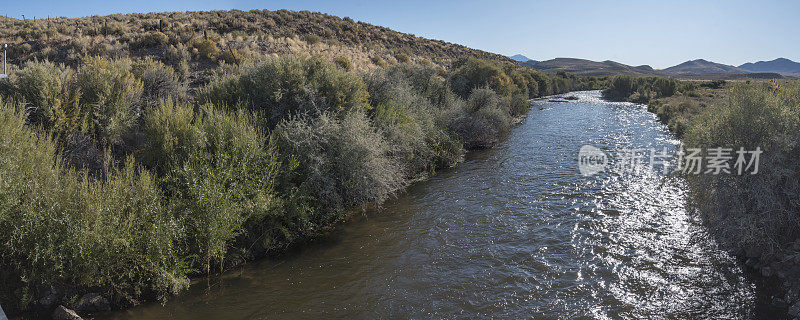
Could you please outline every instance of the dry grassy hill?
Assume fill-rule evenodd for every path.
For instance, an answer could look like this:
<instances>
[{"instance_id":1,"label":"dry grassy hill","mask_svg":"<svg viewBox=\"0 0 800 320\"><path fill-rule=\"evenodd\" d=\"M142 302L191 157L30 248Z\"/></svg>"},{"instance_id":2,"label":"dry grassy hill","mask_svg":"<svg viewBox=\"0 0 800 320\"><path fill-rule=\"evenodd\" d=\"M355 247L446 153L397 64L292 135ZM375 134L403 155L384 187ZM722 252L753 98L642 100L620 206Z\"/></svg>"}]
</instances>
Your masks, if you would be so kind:
<instances>
[{"instance_id":1,"label":"dry grassy hill","mask_svg":"<svg viewBox=\"0 0 800 320\"><path fill-rule=\"evenodd\" d=\"M207 78L203 72L223 63L237 63L243 59L285 54L304 55L319 55L331 60L337 59L362 71L399 62L413 61L447 66L454 58L469 57L512 62L508 57L442 41L427 39L354 20L325 14L305 11L232 10L228 11L151 13L143 14L119 14L78 18L63 18L25 19L0 18L0 43L9 43L9 63L18 66L29 60L48 60L75 66L84 55L140 58L149 56L169 64L191 83L203 82Z\"/></svg>"},{"instance_id":2,"label":"dry grassy hill","mask_svg":"<svg viewBox=\"0 0 800 320\"><path fill-rule=\"evenodd\" d=\"M523 62L522 65L529 66L545 72L555 72L562 71L578 75L591 76L627 75L640 76L646 76L659 75L659 73L647 65L637 66L631 66L612 61L604 61L600 62L582 59L572 58L556 58L545 61L535 61Z\"/></svg>"}]
</instances>

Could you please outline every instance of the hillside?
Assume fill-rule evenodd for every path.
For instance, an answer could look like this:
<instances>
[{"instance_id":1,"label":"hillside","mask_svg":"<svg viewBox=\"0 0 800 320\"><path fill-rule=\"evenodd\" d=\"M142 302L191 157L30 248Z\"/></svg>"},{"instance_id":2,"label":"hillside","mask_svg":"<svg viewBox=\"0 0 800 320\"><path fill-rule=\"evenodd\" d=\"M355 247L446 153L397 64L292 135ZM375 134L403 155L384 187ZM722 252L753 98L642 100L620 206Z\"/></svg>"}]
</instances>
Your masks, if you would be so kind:
<instances>
[{"instance_id":1,"label":"hillside","mask_svg":"<svg viewBox=\"0 0 800 320\"><path fill-rule=\"evenodd\" d=\"M455 58L468 57L513 62L503 55L486 52L443 41L427 39L354 20L321 13L303 11L233 10L228 11L151 13L143 14L119 14L78 18L20 19L0 18L0 43L9 43L9 63L18 66L29 60L49 60L75 67L84 55L103 55L113 57L152 57L170 65L190 82L204 82L207 77L202 71L212 69L221 62L236 63L245 58L257 59L281 54L318 55L331 59L344 56L357 70L370 70L384 65L407 61L431 63L446 66Z\"/></svg>"},{"instance_id":2,"label":"hillside","mask_svg":"<svg viewBox=\"0 0 800 320\"><path fill-rule=\"evenodd\" d=\"M748 71L733 66L716 63L702 59L697 59L682 63L678 65L664 69L663 72L673 75L697 75L706 74L729 73L748 73Z\"/></svg>"},{"instance_id":3,"label":"hillside","mask_svg":"<svg viewBox=\"0 0 800 320\"><path fill-rule=\"evenodd\" d=\"M642 76L647 75L654 75L659 74L649 66L645 65L635 67L612 61L608 61L598 62L589 60L573 58L558 58L544 61L523 63L523 65L530 66L542 71L549 72L555 72L562 71L578 75L593 76L604 76L621 74Z\"/></svg>"},{"instance_id":4,"label":"hillside","mask_svg":"<svg viewBox=\"0 0 800 320\"><path fill-rule=\"evenodd\" d=\"M753 63L746 63L739 66L739 68L749 71L756 72L771 72L785 74L800 74L800 63L784 58L779 58L774 60L768 61L760 61Z\"/></svg>"}]
</instances>

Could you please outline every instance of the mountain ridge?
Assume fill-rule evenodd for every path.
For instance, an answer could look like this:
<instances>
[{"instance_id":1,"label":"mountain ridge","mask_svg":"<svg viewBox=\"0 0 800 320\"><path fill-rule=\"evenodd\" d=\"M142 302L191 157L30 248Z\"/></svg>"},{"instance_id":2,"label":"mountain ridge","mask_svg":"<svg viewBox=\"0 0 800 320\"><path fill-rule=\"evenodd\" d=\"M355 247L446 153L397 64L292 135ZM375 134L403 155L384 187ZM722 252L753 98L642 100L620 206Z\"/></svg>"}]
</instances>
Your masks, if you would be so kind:
<instances>
[{"instance_id":1,"label":"mountain ridge","mask_svg":"<svg viewBox=\"0 0 800 320\"><path fill-rule=\"evenodd\" d=\"M695 59L661 70L667 74L682 75L716 74L719 73L749 73L749 71L733 66L713 62L703 59Z\"/></svg>"},{"instance_id":2,"label":"mountain ridge","mask_svg":"<svg viewBox=\"0 0 800 320\"><path fill-rule=\"evenodd\" d=\"M557 72L562 71L578 75L595 76L629 75L636 76L657 76L711 79L765 78L781 78L782 74L793 75L800 73L800 64L784 58L762 63L752 70L714 62L703 59L690 60L664 69L655 69L648 65L634 66L625 64L610 60L598 61L576 58L566 58L560 57L543 61L537 61L517 62L523 65L532 67L545 72ZM788 65L783 67L770 65L764 66L764 63L770 63L775 61ZM798 73L787 71L779 71L775 68L782 70L792 70L793 64L797 64ZM746 64L742 66L750 66Z\"/></svg>"},{"instance_id":3,"label":"mountain ridge","mask_svg":"<svg viewBox=\"0 0 800 320\"><path fill-rule=\"evenodd\" d=\"M763 61L751 62L745 63L739 66L739 68L750 71L755 72L773 72L785 74L800 74L800 63L791 60L783 57L768 61Z\"/></svg>"}]
</instances>

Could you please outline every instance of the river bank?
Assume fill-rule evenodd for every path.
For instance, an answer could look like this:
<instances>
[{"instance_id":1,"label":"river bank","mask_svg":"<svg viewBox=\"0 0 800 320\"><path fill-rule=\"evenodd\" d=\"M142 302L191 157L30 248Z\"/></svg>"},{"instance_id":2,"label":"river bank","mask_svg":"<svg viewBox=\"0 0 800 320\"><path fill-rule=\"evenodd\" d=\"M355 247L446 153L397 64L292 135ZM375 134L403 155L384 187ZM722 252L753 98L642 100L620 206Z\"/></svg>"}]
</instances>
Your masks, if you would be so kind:
<instances>
[{"instance_id":1,"label":"river bank","mask_svg":"<svg viewBox=\"0 0 800 320\"><path fill-rule=\"evenodd\" d=\"M796 103L799 90L796 81L759 81L735 82L714 81L685 84L683 89L670 96L651 96L640 93L647 91L647 85L631 86L632 91L641 91L630 96L649 96L643 102L671 131L684 140L687 148L705 148L712 146L759 148L763 151L760 173L752 176L736 176L731 179L687 175L692 196L692 208L698 211L717 239L755 273L764 278L769 287L771 306L792 318L800 317L800 268L796 267L800 259L800 241L797 237L800 226L797 222L798 207L792 204L795 200L793 183L786 185L782 182L794 176L795 161L785 159L796 152L791 142L797 138L797 123L793 115L799 111Z\"/></svg>"}]
</instances>

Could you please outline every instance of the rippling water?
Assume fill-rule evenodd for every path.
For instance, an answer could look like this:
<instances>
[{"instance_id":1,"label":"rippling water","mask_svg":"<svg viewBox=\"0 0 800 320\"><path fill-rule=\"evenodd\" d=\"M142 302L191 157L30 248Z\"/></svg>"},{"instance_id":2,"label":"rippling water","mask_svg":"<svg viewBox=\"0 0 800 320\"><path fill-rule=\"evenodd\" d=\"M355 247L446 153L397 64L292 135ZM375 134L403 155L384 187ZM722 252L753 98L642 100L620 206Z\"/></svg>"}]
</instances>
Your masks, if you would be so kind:
<instances>
[{"instance_id":1,"label":"rippling water","mask_svg":"<svg viewBox=\"0 0 800 320\"><path fill-rule=\"evenodd\" d=\"M152 304L108 315L115 318L148 319L231 319L340 317L357 318L481 318L485 317L558 319L657 318L749 318L758 316L756 289L735 259L720 249L695 216L684 209L685 188L681 179L646 170L625 173L605 172L585 179L577 168L577 149L588 143L608 152L624 148L675 148L676 142L642 105L600 101L598 91L571 93L581 100L565 103L537 102L526 120L497 149L471 154L464 164L413 186L408 192L385 204L381 212L369 212L340 227L329 239L275 259L260 261L220 277L202 279L187 292L164 305Z\"/></svg>"}]
</instances>

